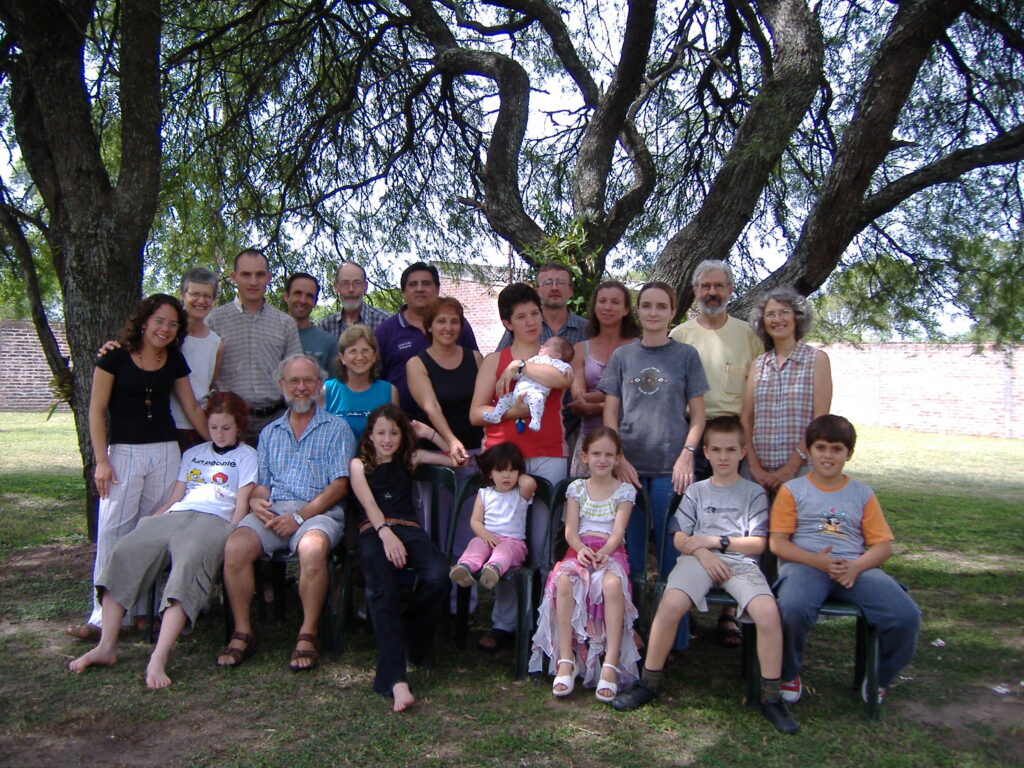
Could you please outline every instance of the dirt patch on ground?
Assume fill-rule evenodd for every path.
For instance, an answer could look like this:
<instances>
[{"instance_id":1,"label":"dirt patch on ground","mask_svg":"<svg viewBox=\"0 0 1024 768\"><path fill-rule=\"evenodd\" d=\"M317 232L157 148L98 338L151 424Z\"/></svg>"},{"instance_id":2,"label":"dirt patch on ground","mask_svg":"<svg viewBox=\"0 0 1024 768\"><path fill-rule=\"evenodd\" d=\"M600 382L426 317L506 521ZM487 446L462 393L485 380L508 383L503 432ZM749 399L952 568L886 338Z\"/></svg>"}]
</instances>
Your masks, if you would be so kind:
<instances>
[{"instance_id":1,"label":"dirt patch on ground","mask_svg":"<svg viewBox=\"0 0 1024 768\"><path fill-rule=\"evenodd\" d=\"M148 724L105 721L101 718L73 723L63 732L45 735L27 734L15 737L0 736L0 754L3 764L11 766L37 766L41 768L76 766L103 766L107 768L149 768L153 766L173 766L186 764L190 756L201 753L206 760L229 756L243 742L256 740L265 735L260 731L249 729L242 718L232 718L196 707L175 717L173 723Z\"/></svg>"},{"instance_id":2,"label":"dirt patch on ground","mask_svg":"<svg viewBox=\"0 0 1024 768\"><path fill-rule=\"evenodd\" d=\"M992 687L974 686L966 690L962 699L954 703L935 705L923 700L899 702L900 715L922 724L935 728L938 740L961 749L979 747L983 744L992 745L993 739L1003 747L1007 754L1021 754L1024 748L1024 687L1017 686L1018 690L1003 695L992 691Z\"/></svg>"},{"instance_id":3,"label":"dirt patch on ground","mask_svg":"<svg viewBox=\"0 0 1024 768\"><path fill-rule=\"evenodd\" d=\"M59 545L40 547L11 555L0 570L0 583L40 575L44 575L49 578L91 579L96 545L90 541L67 546Z\"/></svg>"}]
</instances>

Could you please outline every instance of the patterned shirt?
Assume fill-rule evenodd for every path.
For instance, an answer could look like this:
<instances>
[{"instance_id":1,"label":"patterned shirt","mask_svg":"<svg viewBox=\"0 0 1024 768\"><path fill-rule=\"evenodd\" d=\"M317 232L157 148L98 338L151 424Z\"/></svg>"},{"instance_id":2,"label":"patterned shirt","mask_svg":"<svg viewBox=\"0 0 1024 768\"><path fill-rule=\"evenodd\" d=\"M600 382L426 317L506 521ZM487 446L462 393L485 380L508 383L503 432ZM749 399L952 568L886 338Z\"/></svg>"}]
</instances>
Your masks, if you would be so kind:
<instances>
[{"instance_id":1,"label":"patterned shirt","mask_svg":"<svg viewBox=\"0 0 1024 768\"><path fill-rule=\"evenodd\" d=\"M579 479L572 482L566 492L566 497L576 500L579 506L579 535L589 532L610 535L613 531L619 504L625 502L634 503L636 496L636 489L628 483L621 483L605 500L594 500L590 498L585 479Z\"/></svg>"},{"instance_id":2,"label":"patterned shirt","mask_svg":"<svg viewBox=\"0 0 1024 768\"><path fill-rule=\"evenodd\" d=\"M315 406L313 417L297 441L289 422L290 410L266 426L261 433L258 446L259 466L259 485L271 488L271 501L296 501L309 502L324 490L335 479L349 476L349 463L353 455L354 439L350 429L344 420L330 414L319 406Z\"/></svg>"},{"instance_id":3,"label":"patterned shirt","mask_svg":"<svg viewBox=\"0 0 1024 768\"><path fill-rule=\"evenodd\" d=\"M386 320L391 317L390 313L363 303L356 324L364 324L375 330ZM341 334L352 324L346 322L344 311L340 311L329 315L321 321L320 326L323 330L333 335L336 339L340 339Z\"/></svg>"},{"instance_id":4,"label":"patterned shirt","mask_svg":"<svg viewBox=\"0 0 1024 768\"><path fill-rule=\"evenodd\" d=\"M574 345L579 342L584 341L588 338L586 330L587 326L586 320L580 316L570 311L565 325L556 332L548 325L546 321L542 321L540 340L541 344L556 335L565 339L569 344ZM512 345L511 335L506 329L495 351L499 351Z\"/></svg>"},{"instance_id":5,"label":"patterned shirt","mask_svg":"<svg viewBox=\"0 0 1024 768\"><path fill-rule=\"evenodd\" d=\"M784 465L799 445L807 426L813 420L814 369L816 349L798 341L780 368L774 349L758 357L755 363L754 412L752 442L758 459L765 470L773 471Z\"/></svg>"},{"instance_id":6,"label":"patterned shirt","mask_svg":"<svg viewBox=\"0 0 1024 768\"><path fill-rule=\"evenodd\" d=\"M213 309L207 317L206 324L223 339L223 359L215 384L217 391L231 391L243 397L251 408L264 408L281 401L281 392L274 375L278 364L289 355L303 353L295 321L289 316L265 302L256 313L248 312L237 297L233 301Z\"/></svg>"}]
</instances>

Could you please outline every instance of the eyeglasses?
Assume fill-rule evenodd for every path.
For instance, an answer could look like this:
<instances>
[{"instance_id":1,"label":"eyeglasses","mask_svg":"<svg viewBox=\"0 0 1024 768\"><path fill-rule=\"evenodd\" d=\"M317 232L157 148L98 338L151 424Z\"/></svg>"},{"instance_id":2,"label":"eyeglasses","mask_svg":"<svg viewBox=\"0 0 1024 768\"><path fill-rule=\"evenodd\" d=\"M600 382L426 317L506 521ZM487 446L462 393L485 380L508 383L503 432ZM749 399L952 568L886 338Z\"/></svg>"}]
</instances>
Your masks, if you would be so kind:
<instances>
[{"instance_id":1,"label":"eyeglasses","mask_svg":"<svg viewBox=\"0 0 1024 768\"><path fill-rule=\"evenodd\" d=\"M309 376L305 377L292 377L285 379L285 384L290 387L296 387L302 384L306 385L308 387L317 384L319 381L318 377Z\"/></svg>"},{"instance_id":2,"label":"eyeglasses","mask_svg":"<svg viewBox=\"0 0 1024 768\"><path fill-rule=\"evenodd\" d=\"M789 309L782 309L780 310L767 312L763 315L764 319L770 321L778 319L784 319L794 315L793 310Z\"/></svg>"},{"instance_id":3,"label":"eyeglasses","mask_svg":"<svg viewBox=\"0 0 1024 768\"><path fill-rule=\"evenodd\" d=\"M212 293L199 292L195 291L187 291L185 295L194 302L203 301L208 301L212 302L214 297Z\"/></svg>"},{"instance_id":4,"label":"eyeglasses","mask_svg":"<svg viewBox=\"0 0 1024 768\"><path fill-rule=\"evenodd\" d=\"M555 279L549 279L539 282L539 287L549 288L555 286L562 288L568 287L571 283L571 281L563 278Z\"/></svg>"},{"instance_id":5,"label":"eyeglasses","mask_svg":"<svg viewBox=\"0 0 1024 768\"><path fill-rule=\"evenodd\" d=\"M343 291L363 287L365 284L365 280L346 280L342 281L337 281L336 286L338 289Z\"/></svg>"},{"instance_id":6,"label":"eyeglasses","mask_svg":"<svg viewBox=\"0 0 1024 768\"><path fill-rule=\"evenodd\" d=\"M162 327L166 327L172 330L177 330L182 326L178 321L169 321L157 316L151 316L149 319L153 321L155 325Z\"/></svg>"},{"instance_id":7,"label":"eyeglasses","mask_svg":"<svg viewBox=\"0 0 1024 768\"><path fill-rule=\"evenodd\" d=\"M707 282L698 284L698 289L701 291L709 291L712 289L719 291L724 291L728 286L727 284L719 282L720 283L705 283Z\"/></svg>"}]
</instances>

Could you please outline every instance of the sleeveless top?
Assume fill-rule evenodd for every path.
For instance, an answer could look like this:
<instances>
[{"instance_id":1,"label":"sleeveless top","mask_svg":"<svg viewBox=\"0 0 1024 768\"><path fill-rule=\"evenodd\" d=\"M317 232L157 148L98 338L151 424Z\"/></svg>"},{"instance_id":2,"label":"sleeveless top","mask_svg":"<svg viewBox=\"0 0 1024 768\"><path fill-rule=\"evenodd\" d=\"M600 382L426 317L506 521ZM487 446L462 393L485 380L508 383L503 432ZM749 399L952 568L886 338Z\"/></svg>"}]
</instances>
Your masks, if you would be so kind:
<instances>
[{"instance_id":1,"label":"sleeveless top","mask_svg":"<svg viewBox=\"0 0 1024 768\"><path fill-rule=\"evenodd\" d=\"M589 340L585 340L585 354L583 371L585 384L587 392L595 392L607 363L603 363L590 356ZM580 436L583 437L591 431L603 425L603 414L599 413L582 418Z\"/></svg>"},{"instance_id":2,"label":"sleeveless top","mask_svg":"<svg viewBox=\"0 0 1024 768\"><path fill-rule=\"evenodd\" d=\"M478 368L476 359L471 349L462 348L462 360L455 369L447 369L441 366L424 350L418 356L425 368L437 400L448 424L454 434L467 450L479 449L483 439L483 428L474 426L470 423L469 416Z\"/></svg>"},{"instance_id":3,"label":"sleeveless top","mask_svg":"<svg viewBox=\"0 0 1024 768\"><path fill-rule=\"evenodd\" d=\"M212 329L205 337L186 336L181 347L181 351L191 370L189 378L194 395L201 408L204 406L209 395L221 339ZM193 429L176 396L172 392L171 405L172 416L177 429L188 430Z\"/></svg>"},{"instance_id":4,"label":"sleeveless top","mask_svg":"<svg viewBox=\"0 0 1024 768\"><path fill-rule=\"evenodd\" d=\"M387 520L398 520L419 525L412 499L412 476L400 462L390 461L375 468L372 472L366 473L366 479L377 505ZM363 526L369 522L365 510L360 509L360 522Z\"/></svg>"},{"instance_id":5,"label":"sleeveless top","mask_svg":"<svg viewBox=\"0 0 1024 768\"><path fill-rule=\"evenodd\" d=\"M564 436L561 415L561 402L563 390L552 389L547 396L542 417L542 428L538 431L526 429L521 433L517 431L514 419L506 419L495 425L488 424L485 430L485 449L504 442L511 442L519 448L525 459L541 457L565 458ZM498 364L495 374L495 383L513 359L510 347L500 350Z\"/></svg>"},{"instance_id":6,"label":"sleeveless top","mask_svg":"<svg viewBox=\"0 0 1024 768\"><path fill-rule=\"evenodd\" d=\"M798 446L806 428L813 418L814 370L816 349L798 341L780 368L774 349L759 356L755 362L754 411L752 442L758 458L765 470L773 471L784 465Z\"/></svg>"}]
</instances>

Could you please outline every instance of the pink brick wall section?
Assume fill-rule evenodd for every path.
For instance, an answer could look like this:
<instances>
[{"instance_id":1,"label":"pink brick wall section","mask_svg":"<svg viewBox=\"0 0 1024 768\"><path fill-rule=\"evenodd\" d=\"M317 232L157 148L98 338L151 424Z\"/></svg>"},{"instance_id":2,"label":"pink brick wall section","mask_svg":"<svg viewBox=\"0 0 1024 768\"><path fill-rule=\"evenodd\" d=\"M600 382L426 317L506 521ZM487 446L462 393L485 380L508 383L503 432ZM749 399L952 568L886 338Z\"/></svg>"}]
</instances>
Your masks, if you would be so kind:
<instances>
[{"instance_id":1,"label":"pink brick wall section","mask_svg":"<svg viewBox=\"0 0 1024 768\"><path fill-rule=\"evenodd\" d=\"M41 348L32 321L2 321L0 325L0 410L21 411L48 411L56 399L49 386L52 375ZM68 352L63 323L56 322L51 324L62 354L68 356ZM60 407L66 409L66 404Z\"/></svg>"},{"instance_id":2,"label":"pink brick wall section","mask_svg":"<svg viewBox=\"0 0 1024 768\"><path fill-rule=\"evenodd\" d=\"M863 345L835 344L820 347L829 355L834 382L833 411L849 418L857 425L895 427L925 432L1024 439L1024 347L1018 345L999 350L988 344L979 349L971 344L880 343Z\"/></svg>"}]
</instances>

